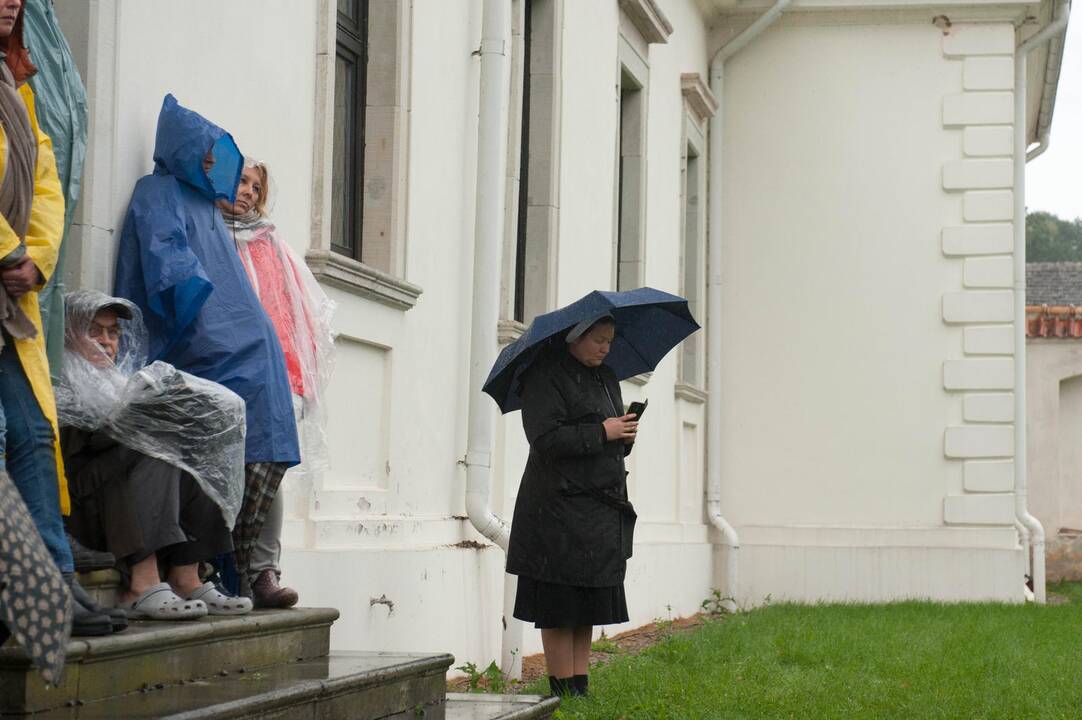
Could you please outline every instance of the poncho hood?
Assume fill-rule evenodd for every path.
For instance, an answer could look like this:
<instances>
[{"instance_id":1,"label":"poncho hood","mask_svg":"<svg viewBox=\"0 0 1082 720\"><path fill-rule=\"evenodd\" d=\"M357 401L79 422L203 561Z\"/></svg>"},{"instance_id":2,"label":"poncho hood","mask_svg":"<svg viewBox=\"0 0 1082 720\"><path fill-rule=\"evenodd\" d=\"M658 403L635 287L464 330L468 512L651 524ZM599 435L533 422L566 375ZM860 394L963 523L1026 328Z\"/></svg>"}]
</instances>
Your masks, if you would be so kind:
<instances>
[{"instance_id":1,"label":"poncho hood","mask_svg":"<svg viewBox=\"0 0 1082 720\"><path fill-rule=\"evenodd\" d=\"M243 156L230 134L197 113L182 106L172 94L166 94L158 120L154 153L155 174L172 176L192 187L210 201L225 199L233 204L243 168ZM212 153L215 161L209 172L203 171L203 159L209 149Z\"/></svg>"}]
</instances>

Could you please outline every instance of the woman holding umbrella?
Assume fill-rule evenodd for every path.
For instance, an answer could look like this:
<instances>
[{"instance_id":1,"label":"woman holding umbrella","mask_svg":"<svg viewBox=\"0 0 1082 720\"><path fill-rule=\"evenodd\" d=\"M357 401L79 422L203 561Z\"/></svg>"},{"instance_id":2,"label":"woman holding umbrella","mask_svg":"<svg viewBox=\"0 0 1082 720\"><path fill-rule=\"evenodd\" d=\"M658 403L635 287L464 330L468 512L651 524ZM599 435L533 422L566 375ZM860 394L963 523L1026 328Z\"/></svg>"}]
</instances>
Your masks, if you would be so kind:
<instances>
[{"instance_id":1,"label":"woman holding umbrella","mask_svg":"<svg viewBox=\"0 0 1082 720\"><path fill-rule=\"evenodd\" d=\"M615 337L615 319L609 314L581 321L563 336L553 337L521 377L522 421L531 449L515 507L506 570L519 577L514 616L540 628L552 694L587 695L589 655L593 626L628 621L623 583L635 513L627 499L624 458L632 449L638 424L634 414L624 414L619 383L613 370L604 363Z\"/></svg>"},{"instance_id":2,"label":"woman holding umbrella","mask_svg":"<svg viewBox=\"0 0 1082 720\"><path fill-rule=\"evenodd\" d=\"M635 511L628 501L624 457L631 452L643 408L625 414L618 381L653 370L665 355L699 327L684 298L646 287L624 292L594 291L570 305L536 317L521 337L503 349L483 387L505 413L520 409L530 452L517 499L507 553L507 572L519 576L514 617L534 623L540 630L553 694L587 695L589 652L593 626L629 620L623 586L627 558L631 557Z\"/></svg>"}]
</instances>

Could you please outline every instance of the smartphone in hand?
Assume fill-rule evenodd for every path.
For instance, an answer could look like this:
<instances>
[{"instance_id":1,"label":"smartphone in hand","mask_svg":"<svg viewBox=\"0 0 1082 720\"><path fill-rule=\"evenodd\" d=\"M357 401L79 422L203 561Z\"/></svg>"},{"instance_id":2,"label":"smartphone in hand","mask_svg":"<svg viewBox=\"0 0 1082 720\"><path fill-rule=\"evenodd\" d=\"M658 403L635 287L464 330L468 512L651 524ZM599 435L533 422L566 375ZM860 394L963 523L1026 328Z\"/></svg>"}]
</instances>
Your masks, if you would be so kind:
<instances>
[{"instance_id":1,"label":"smartphone in hand","mask_svg":"<svg viewBox=\"0 0 1082 720\"><path fill-rule=\"evenodd\" d=\"M640 421L648 405L648 399L643 402L637 402L639 401L632 402L628 408L627 413L634 413L636 416L634 421Z\"/></svg>"}]
</instances>

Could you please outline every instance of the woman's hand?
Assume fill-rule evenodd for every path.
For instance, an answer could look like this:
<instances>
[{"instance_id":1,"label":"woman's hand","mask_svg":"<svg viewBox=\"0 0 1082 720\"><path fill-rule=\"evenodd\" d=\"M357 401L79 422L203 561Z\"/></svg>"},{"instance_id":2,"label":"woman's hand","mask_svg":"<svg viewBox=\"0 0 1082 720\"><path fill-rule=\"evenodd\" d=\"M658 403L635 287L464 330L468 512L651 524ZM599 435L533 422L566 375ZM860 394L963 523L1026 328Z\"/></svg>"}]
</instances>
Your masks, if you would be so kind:
<instances>
[{"instance_id":1,"label":"woman's hand","mask_svg":"<svg viewBox=\"0 0 1082 720\"><path fill-rule=\"evenodd\" d=\"M25 256L20 260L11 266L0 271L0 279L7 293L14 298L18 298L30 291L41 281L41 274L29 256Z\"/></svg>"},{"instance_id":2,"label":"woman's hand","mask_svg":"<svg viewBox=\"0 0 1082 720\"><path fill-rule=\"evenodd\" d=\"M635 419L635 414L631 413L623 416L606 419L603 423L606 439L608 441L624 440L625 444L630 444L634 442L636 436L638 423Z\"/></svg>"}]
</instances>

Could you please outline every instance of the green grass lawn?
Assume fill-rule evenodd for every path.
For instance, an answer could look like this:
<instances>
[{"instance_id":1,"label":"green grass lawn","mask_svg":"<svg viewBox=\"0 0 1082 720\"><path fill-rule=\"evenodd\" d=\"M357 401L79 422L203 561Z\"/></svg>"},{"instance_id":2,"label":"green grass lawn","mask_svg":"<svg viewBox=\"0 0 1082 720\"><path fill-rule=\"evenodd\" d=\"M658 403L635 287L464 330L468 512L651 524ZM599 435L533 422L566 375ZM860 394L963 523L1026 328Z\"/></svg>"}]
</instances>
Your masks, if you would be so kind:
<instances>
[{"instance_id":1,"label":"green grass lawn","mask_svg":"<svg viewBox=\"0 0 1082 720\"><path fill-rule=\"evenodd\" d=\"M610 663L592 671L590 698L564 700L560 719L749 718L1059 718L1082 719L1082 584L1064 584L1049 588L1068 602L1045 606L1026 605L902 603L876 606L844 605L803 606L779 605L723 618L687 634L672 636L637 656L616 655ZM539 682L530 690L544 693Z\"/></svg>"}]
</instances>

